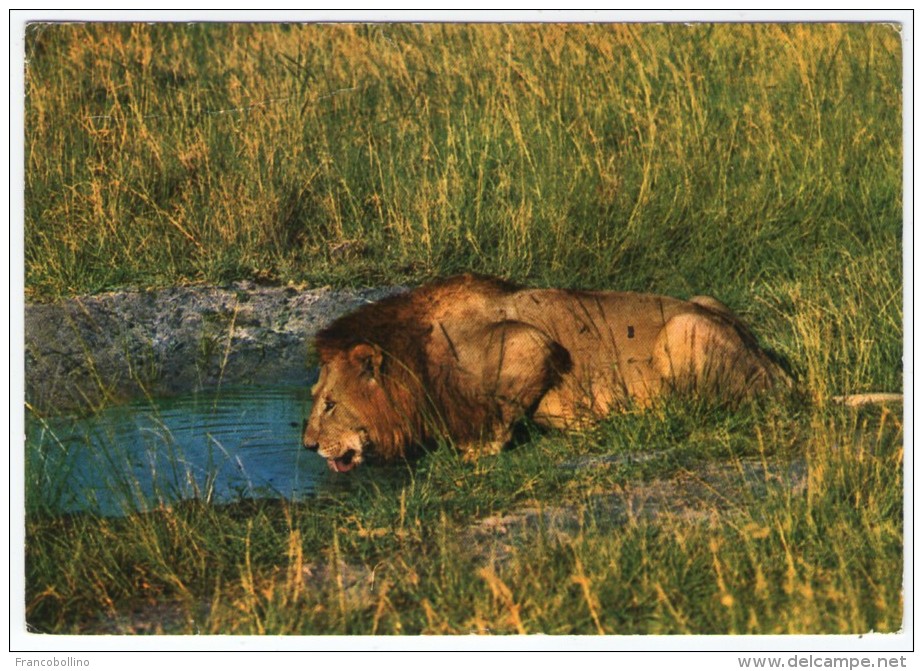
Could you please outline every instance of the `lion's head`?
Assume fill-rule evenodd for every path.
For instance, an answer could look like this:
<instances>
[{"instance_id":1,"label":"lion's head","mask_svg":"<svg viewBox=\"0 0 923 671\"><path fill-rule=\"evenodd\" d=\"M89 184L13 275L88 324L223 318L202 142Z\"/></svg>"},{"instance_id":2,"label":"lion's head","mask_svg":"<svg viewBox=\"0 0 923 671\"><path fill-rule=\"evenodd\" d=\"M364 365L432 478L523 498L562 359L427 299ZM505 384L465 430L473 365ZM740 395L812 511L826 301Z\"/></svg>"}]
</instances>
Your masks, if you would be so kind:
<instances>
[{"instance_id":1,"label":"lion's head","mask_svg":"<svg viewBox=\"0 0 923 671\"><path fill-rule=\"evenodd\" d=\"M368 344L358 344L348 350L335 352L321 363L319 379L312 390L313 406L311 414L304 426L303 443L306 448L316 452L325 459L332 470L346 472L356 467L383 442L379 429L382 417L390 414L388 399L382 387L381 373L382 355L380 349Z\"/></svg>"},{"instance_id":2,"label":"lion's head","mask_svg":"<svg viewBox=\"0 0 923 671\"><path fill-rule=\"evenodd\" d=\"M424 419L427 394L424 390L426 374L424 346L430 327L421 320L412 294L399 294L374 303L367 304L339 318L315 335L314 348L319 359L320 373L317 384L312 389L313 405L310 417L305 421L302 439L303 445L326 459L331 469L340 472L349 471L370 458L390 459L404 456L407 448L425 438Z\"/></svg>"}]
</instances>

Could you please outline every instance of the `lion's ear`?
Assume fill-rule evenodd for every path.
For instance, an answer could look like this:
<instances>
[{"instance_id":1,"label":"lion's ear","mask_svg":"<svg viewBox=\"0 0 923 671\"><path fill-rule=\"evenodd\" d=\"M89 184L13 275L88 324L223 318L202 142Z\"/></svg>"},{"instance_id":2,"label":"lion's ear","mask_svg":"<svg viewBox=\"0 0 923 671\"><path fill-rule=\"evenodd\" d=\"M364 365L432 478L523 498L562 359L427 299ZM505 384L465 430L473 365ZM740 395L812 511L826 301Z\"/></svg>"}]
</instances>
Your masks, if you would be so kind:
<instances>
[{"instance_id":1,"label":"lion's ear","mask_svg":"<svg viewBox=\"0 0 923 671\"><path fill-rule=\"evenodd\" d=\"M377 378L379 377L382 360L382 353L380 348L367 344L360 344L353 347L349 354L349 358L352 364L357 367L363 377Z\"/></svg>"}]
</instances>

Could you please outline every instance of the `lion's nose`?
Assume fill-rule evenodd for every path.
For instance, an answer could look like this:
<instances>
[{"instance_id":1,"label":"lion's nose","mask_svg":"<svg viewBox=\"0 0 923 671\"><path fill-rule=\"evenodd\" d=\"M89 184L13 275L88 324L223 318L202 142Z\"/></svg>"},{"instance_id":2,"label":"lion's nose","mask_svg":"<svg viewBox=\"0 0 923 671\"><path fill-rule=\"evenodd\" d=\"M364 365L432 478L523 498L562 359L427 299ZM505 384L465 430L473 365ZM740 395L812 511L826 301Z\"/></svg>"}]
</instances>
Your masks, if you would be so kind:
<instances>
[{"instance_id":1,"label":"lion's nose","mask_svg":"<svg viewBox=\"0 0 923 671\"><path fill-rule=\"evenodd\" d=\"M313 452L317 452L319 448L319 444L308 435L308 420L304 419L302 426L302 430L303 444L306 449Z\"/></svg>"}]
</instances>

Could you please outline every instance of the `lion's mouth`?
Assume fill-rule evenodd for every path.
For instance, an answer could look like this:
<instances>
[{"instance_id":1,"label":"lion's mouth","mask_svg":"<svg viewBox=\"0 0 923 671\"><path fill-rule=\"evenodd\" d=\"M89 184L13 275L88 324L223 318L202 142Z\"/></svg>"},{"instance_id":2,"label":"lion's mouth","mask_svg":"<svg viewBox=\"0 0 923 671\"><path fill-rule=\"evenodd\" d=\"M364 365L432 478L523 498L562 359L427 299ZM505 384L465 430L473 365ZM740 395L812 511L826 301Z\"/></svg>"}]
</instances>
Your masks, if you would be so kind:
<instances>
[{"instance_id":1,"label":"lion's mouth","mask_svg":"<svg viewBox=\"0 0 923 671\"><path fill-rule=\"evenodd\" d=\"M340 473L348 472L357 466L359 462L355 459L358 453L353 449L349 449L341 456L327 460L328 466L333 470Z\"/></svg>"}]
</instances>

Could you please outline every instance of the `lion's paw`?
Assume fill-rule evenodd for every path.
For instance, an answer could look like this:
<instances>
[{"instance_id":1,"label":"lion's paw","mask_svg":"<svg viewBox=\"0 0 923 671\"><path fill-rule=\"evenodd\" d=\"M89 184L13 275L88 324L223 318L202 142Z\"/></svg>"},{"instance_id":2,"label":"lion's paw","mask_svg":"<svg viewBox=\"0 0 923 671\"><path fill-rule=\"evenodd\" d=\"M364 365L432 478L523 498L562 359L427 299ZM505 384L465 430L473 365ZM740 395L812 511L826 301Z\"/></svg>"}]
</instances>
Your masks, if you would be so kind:
<instances>
[{"instance_id":1,"label":"lion's paw","mask_svg":"<svg viewBox=\"0 0 923 671\"><path fill-rule=\"evenodd\" d=\"M505 441L492 441L481 443L474 443L464 446L462 458L466 463L475 464L481 457L498 455L501 451Z\"/></svg>"}]
</instances>

